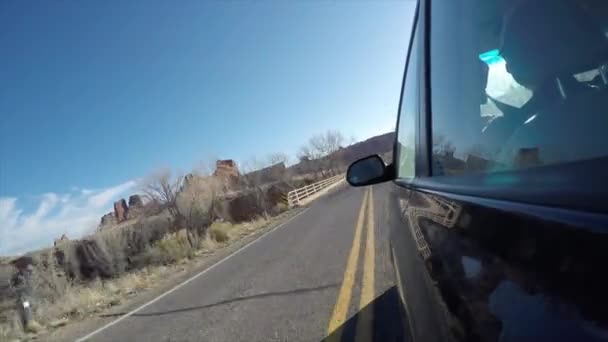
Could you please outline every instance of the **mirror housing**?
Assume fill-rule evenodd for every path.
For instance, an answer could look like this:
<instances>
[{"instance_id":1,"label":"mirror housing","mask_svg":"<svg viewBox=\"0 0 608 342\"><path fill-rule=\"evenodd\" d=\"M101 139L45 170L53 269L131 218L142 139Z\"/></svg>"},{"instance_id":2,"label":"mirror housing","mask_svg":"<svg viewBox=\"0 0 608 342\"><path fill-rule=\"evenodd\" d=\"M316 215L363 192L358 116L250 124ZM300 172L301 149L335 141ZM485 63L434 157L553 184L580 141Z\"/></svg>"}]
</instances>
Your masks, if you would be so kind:
<instances>
[{"instance_id":1,"label":"mirror housing","mask_svg":"<svg viewBox=\"0 0 608 342\"><path fill-rule=\"evenodd\" d=\"M394 168L393 164L387 165L385 163L380 156L376 154L377 155L371 155L360 159L352 163L348 168L346 176L346 180L350 185L355 187L381 183L387 181L394 179Z\"/></svg>"}]
</instances>

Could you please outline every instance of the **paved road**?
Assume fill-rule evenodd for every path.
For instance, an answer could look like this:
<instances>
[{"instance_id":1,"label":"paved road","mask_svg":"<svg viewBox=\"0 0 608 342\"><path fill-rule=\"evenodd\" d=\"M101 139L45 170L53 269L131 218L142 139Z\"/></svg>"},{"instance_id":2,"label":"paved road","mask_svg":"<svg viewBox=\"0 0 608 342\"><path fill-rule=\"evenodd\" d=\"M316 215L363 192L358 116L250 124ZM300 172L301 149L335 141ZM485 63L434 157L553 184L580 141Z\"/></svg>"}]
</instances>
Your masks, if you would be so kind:
<instances>
[{"instance_id":1,"label":"paved road","mask_svg":"<svg viewBox=\"0 0 608 342\"><path fill-rule=\"evenodd\" d=\"M399 321L397 298L387 242L388 232L385 223L387 186L362 189L345 187L318 200L302 213L198 278L141 310L113 325L89 337L87 341L320 341L393 341L402 340L404 334Z\"/></svg>"}]
</instances>

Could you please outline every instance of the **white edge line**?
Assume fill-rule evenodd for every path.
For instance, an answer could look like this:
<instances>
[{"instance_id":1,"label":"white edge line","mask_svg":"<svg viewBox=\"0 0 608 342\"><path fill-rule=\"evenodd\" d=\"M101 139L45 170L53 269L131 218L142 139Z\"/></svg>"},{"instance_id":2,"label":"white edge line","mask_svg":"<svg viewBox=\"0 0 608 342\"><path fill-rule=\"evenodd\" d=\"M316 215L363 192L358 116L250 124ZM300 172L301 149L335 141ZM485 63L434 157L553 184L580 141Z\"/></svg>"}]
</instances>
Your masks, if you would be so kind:
<instances>
[{"instance_id":1,"label":"white edge line","mask_svg":"<svg viewBox=\"0 0 608 342\"><path fill-rule=\"evenodd\" d=\"M278 225L247 244L226 257L207 268L194 275L188 279L144 304L136 308L111 322L76 340L76 342L82 342L107 329L152 304L158 301L164 297L179 289L185 285L203 275L239 253L279 228L285 225L308 210L307 208L302 210L302 211L291 217L286 221Z\"/></svg>"}]
</instances>

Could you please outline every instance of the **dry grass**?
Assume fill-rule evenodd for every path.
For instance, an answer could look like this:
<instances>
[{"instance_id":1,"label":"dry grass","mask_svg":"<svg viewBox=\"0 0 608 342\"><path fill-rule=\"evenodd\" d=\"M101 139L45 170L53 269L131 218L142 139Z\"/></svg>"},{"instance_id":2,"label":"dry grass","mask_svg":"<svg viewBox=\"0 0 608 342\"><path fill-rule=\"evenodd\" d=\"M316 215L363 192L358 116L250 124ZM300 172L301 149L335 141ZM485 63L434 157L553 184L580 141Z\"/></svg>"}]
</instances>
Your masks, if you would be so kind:
<instances>
[{"instance_id":1,"label":"dry grass","mask_svg":"<svg viewBox=\"0 0 608 342\"><path fill-rule=\"evenodd\" d=\"M102 311L110 307L123 303L125 299L151 287L162 279L166 278L175 268L160 266L147 268L126 274L119 278L105 281L96 281L78 285L68 285L63 296L53 301L42 299L36 303L34 316L43 327L50 328L56 328L64 325L73 320L77 320ZM0 325L0 341L10 341L28 336L21 333L21 328L17 322L7 322Z\"/></svg>"},{"instance_id":2,"label":"dry grass","mask_svg":"<svg viewBox=\"0 0 608 342\"><path fill-rule=\"evenodd\" d=\"M17 323L15 323L9 322L4 324L0 324L0 342L17 341L19 341L19 336L21 335L17 333L18 330Z\"/></svg>"},{"instance_id":3,"label":"dry grass","mask_svg":"<svg viewBox=\"0 0 608 342\"><path fill-rule=\"evenodd\" d=\"M168 234L162 239L155 243L143 253L142 257L146 259L145 263L148 265L165 264L171 264L185 260L191 259L196 256L215 249L226 244L231 240L237 239L250 234L267 224L268 220L260 218L249 222L234 224L223 221L215 221L208 227L207 234L203 237L199 237L193 232L188 239L188 233L184 230L174 233Z\"/></svg>"},{"instance_id":4,"label":"dry grass","mask_svg":"<svg viewBox=\"0 0 608 342\"><path fill-rule=\"evenodd\" d=\"M117 273L117 278L76 283L68 281L65 276L51 267L39 269L35 278L37 299L34 316L41 325L47 329L54 329L74 320L79 320L113 306L121 304L128 298L155 285L174 274L177 267L200 255L209 253L227 244L232 240L237 240L252 233L269 223L264 219L258 219L250 222L235 224L217 221L210 225L205 237L188 236L184 230L166 235L145 248L137 257L137 262L146 266L137 270L125 270L124 265L114 263ZM120 253L127 244L129 237L127 233L114 232L110 231L97 237L104 252L109 254ZM0 341L12 341L24 337L18 324L6 321L0 323ZM38 257L43 261L50 262L51 255L42 254ZM121 254L116 260L123 260L125 255Z\"/></svg>"},{"instance_id":5,"label":"dry grass","mask_svg":"<svg viewBox=\"0 0 608 342\"><path fill-rule=\"evenodd\" d=\"M237 239L249 235L257 230L262 227L268 224L268 220L263 218L260 218L247 222L237 224L233 224L226 222L221 222L217 221L213 223L209 229L210 233L213 232L227 235L229 239ZM213 236L212 234L209 235Z\"/></svg>"},{"instance_id":6,"label":"dry grass","mask_svg":"<svg viewBox=\"0 0 608 342\"><path fill-rule=\"evenodd\" d=\"M229 231L232 230L233 226L231 223L225 222L216 221L209 228L208 232L210 239L215 241L219 243L223 243L229 241L230 239Z\"/></svg>"},{"instance_id":7,"label":"dry grass","mask_svg":"<svg viewBox=\"0 0 608 342\"><path fill-rule=\"evenodd\" d=\"M287 204L288 203L280 202L278 203L277 203L275 207L275 211L278 213L281 213L287 211L289 208Z\"/></svg>"},{"instance_id":8,"label":"dry grass","mask_svg":"<svg viewBox=\"0 0 608 342\"><path fill-rule=\"evenodd\" d=\"M151 264L156 264L160 262L162 264L170 264L181 261L183 259L188 259L193 257L196 246L192 246L188 240L187 237L182 234L173 233L166 236L157 242L146 252L154 254L159 258L156 260L152 260Z\"/></svg>"},{"instance_id":9,"label":"dry grass","mask_svg":"<svg viewBox=\"0 0 608 342\"><path fill-rule=\"evenodd\" d=\"M155 267L141 270L126 274L119 278L106 281L97 281L83 285L71 286L61 300L53 302L43 302L39 304L36 313L40 323L46 326L54 326L61 325L62 321L83 318L91 314L99 312L109 307L121 304L126 298L151 287L166 275L169 270L165 267Z\"/></svg>"}]
</instances>

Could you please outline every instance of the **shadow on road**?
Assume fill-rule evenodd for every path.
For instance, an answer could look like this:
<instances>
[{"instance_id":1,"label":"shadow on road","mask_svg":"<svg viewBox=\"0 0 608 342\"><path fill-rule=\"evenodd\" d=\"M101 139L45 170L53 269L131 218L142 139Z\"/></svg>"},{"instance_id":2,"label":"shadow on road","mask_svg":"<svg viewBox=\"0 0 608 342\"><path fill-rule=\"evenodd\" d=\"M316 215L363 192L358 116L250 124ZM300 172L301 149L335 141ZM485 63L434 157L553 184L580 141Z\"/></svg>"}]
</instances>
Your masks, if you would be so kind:
<instances>
[{"instance_id":1,"label":"shadow on road","mask_svg":"<svg viewBox=\"0 0 608 342\"><path fill-rule=\"evenodd\" d=\"M176 313L194 311L237 302L248 300L277 296L293 295L324 290L337 287L340 284L330 284L322 286L309 288L303 288L286 291L281 291L264 293L248 296L238 297L221 301L214 303L197 306L188 307L171 310L156 312L135 313L130 317L138 317L159 316L168 315ZM126 314L126 312L121 312L117 313L99 315L104 318L121 316Z\"/></svg>"},{"instance_id":2,"label":"shadow on road","mask_svg":"<svg viewBox=\"0 0 608 342\"><path fill-rule=\"evenodd\" d=\"M322 342L344 342L359 341L364 342L360 335L357 339L356 337L357 333L371 337L370 341L397 342L410 341L404 312L399 303L399 296L396 287L392 287L386 291L367 306L358 312L351 318L325 338ZM372 332L357 332L357 322L362 316L373 317L371 328Z\"/></svg>"}]
</instances>

